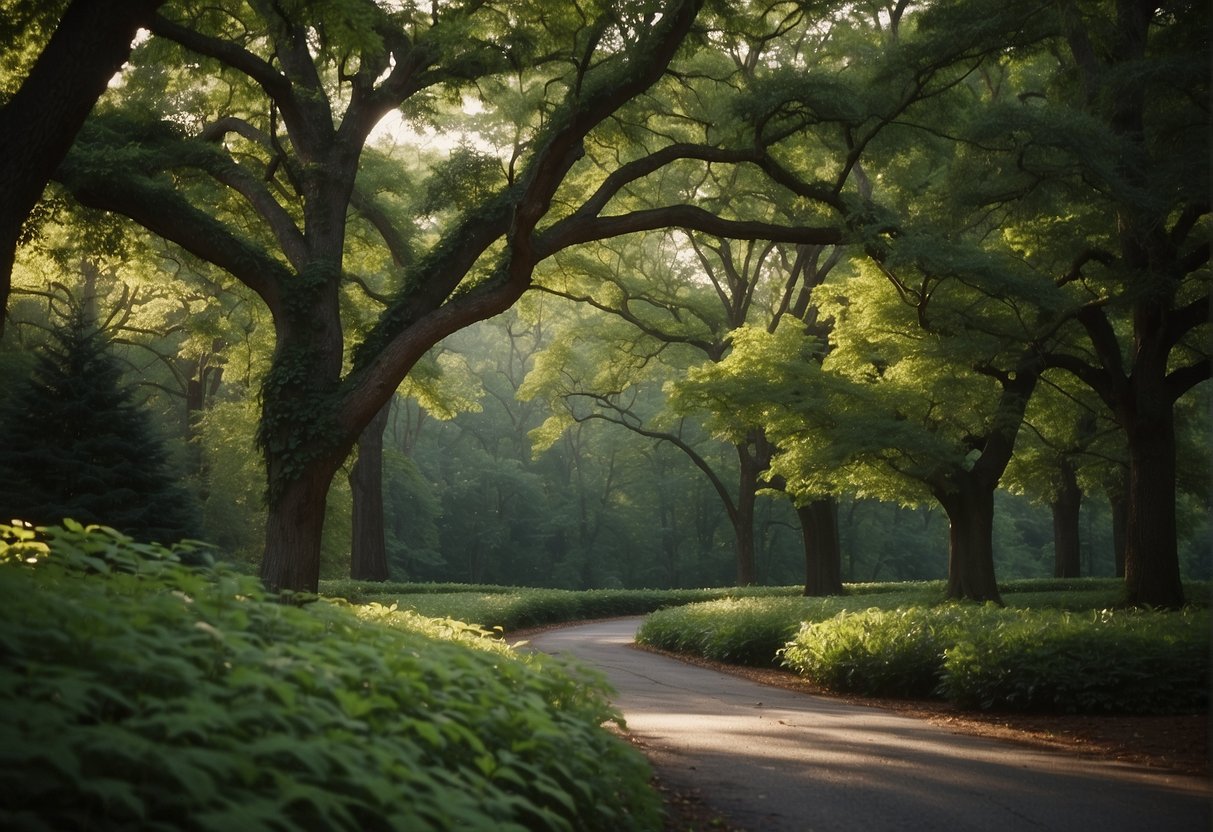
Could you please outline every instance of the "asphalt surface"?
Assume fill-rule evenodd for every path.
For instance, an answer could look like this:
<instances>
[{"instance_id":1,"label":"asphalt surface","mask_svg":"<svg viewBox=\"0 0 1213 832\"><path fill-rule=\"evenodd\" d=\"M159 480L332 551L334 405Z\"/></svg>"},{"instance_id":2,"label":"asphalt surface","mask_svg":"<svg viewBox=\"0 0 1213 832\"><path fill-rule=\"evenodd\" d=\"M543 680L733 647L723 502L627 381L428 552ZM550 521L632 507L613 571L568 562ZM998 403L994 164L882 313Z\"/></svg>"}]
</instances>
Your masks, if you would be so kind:
<instances>
[{"instance_id":1,"label":"asphalt surface","mask_svg":"<svg viewBox=\"0 0 1213 832\"><path fill-rule=\"evenodd\" d=\"M1011 830L1131 832L1211 830L1211 794L1208 780L1158 773L1113 762L1093 761L962 734L888 711L772 688L630 647L641 618L629 618L546 631L529 640L532 648L573 658L603 672L618 694L612 699L664 781L675 787L696 790L711 808L749 832L857 830L880 832L884 830Z\"/></svg>"}]
</instances>

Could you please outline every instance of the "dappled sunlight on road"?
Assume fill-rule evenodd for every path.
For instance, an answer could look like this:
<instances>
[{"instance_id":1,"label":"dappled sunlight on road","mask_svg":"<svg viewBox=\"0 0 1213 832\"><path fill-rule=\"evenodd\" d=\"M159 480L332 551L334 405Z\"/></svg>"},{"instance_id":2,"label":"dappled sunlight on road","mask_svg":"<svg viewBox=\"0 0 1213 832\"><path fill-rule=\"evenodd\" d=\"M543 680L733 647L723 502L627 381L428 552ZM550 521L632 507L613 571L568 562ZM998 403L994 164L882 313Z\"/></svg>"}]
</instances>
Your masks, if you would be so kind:
<instances>
[{"instance_id":1,"label":"dappled sunlight on road","mask_svg":"<svg viewBox=\"0 0 1213 832\"><path fill-rule=\"evenodd\" d=\"M538 649L572 656L603 671L617 692L614 702L626 718L628 729L671 785L697 789L710 804L750 830L938 829L1039 830L1189 830L1210 828L1209 782L1063 755L950 732L946 728L883 710L761 685L630 647L638 619L627 619L550 631L533 640Z\"/></svg>"}]
</instances>

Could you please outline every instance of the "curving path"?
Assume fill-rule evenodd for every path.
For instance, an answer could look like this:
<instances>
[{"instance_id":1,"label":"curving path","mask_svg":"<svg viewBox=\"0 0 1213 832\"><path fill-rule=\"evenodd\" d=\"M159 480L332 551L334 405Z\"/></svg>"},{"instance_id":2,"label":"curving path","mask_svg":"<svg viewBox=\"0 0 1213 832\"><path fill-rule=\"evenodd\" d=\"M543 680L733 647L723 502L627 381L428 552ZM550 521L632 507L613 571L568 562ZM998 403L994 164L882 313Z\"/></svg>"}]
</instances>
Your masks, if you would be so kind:
<instances>
[{"instance_id":1,"label":"curving path","mask_svg":"<svg viewBox=\"0 0 1213 832\"><path fill-rule=\"evenodd\" d=\"M641 618L628 618L551 630L532 637L529 645L544 652L572 657L603 672L617 692L613 700L666 783L700 792L708 806L751 832L855 830L1012 830L1192 832L1211 829L1210 785L1206 780L1151 772L1116 763L1084 760L966 735L886 711L768 687L629 647Z\"/></svg>"}]
</instances>

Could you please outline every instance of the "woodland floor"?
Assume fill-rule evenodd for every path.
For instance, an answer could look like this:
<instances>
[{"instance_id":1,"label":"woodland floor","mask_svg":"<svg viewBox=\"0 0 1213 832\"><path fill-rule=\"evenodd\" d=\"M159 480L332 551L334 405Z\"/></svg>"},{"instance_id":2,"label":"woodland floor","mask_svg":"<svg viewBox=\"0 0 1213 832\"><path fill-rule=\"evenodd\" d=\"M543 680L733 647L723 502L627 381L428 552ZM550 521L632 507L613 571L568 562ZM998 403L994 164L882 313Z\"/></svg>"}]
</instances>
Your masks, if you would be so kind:
<instances>
[{"instance_id":1,"label":"woodland floor","mask_svg":"<svg viewBox=\"0 0 1213 832\"><path fill-rule=\"evenodd\" d=\"M788 671L742 667L666 653L672 658L742 677L752 681L795 691L841 699L856 704L884 708L940 725L954 732L979 735L1085 757L1096 757L1159 770L1210 778L1208 714L1159 716L1030 714L961 711L948 703L844 696L827 692ZM699 832L706 829L718 832L742 832L716 816L698 794L675 791L656 779L654 784L665 800L667 812L666 832Z\"/></svg>"}]
</instances>

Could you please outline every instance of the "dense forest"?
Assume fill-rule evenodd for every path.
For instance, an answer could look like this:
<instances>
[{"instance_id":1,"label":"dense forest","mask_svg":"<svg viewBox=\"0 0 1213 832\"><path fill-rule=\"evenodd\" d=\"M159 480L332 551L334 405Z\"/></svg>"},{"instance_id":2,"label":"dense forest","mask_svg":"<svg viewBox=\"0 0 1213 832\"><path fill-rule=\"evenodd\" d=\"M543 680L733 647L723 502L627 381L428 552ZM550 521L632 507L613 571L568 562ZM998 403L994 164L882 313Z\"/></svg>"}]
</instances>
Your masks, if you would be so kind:
<instances>
[{"instance_id":1,"label":"dense forest","mask_svg":"<svg viewBox=\"0 0 1213 832\"><path fill-rule=\"evenodd\" d=\"M314 589L321 575L582 588L803 584L810 595L840 591L842 582L947 579L951 596L997 600L997 579L1124 575L1130 600L1170 607L1183 601L1182 580L1213 576L1209 521L1209 11L1204 4L989 2L450 2L13 2L3 22L9 43L0 65L0 156L19 217L8 217L0 386L18 392L58 369L117 391L114 414L146 413L133 455L174 473L149 478L129 500L174 499L179 525L277 588ZM79 513L103 478L49 498L34 492L28 448L83 466L93 453L40 426L76 423L23 392L3 407L2 515L41 524ZM76 115L30 114L59 84L95 90ZM105 370L69 368L70 343L99 352ZM81 7L112 11L112 32L77 20ZM124 515L103 508L88 520L123 527ZM43 384L51 403L77 394Z\"/></svg>"}]
</instances>

